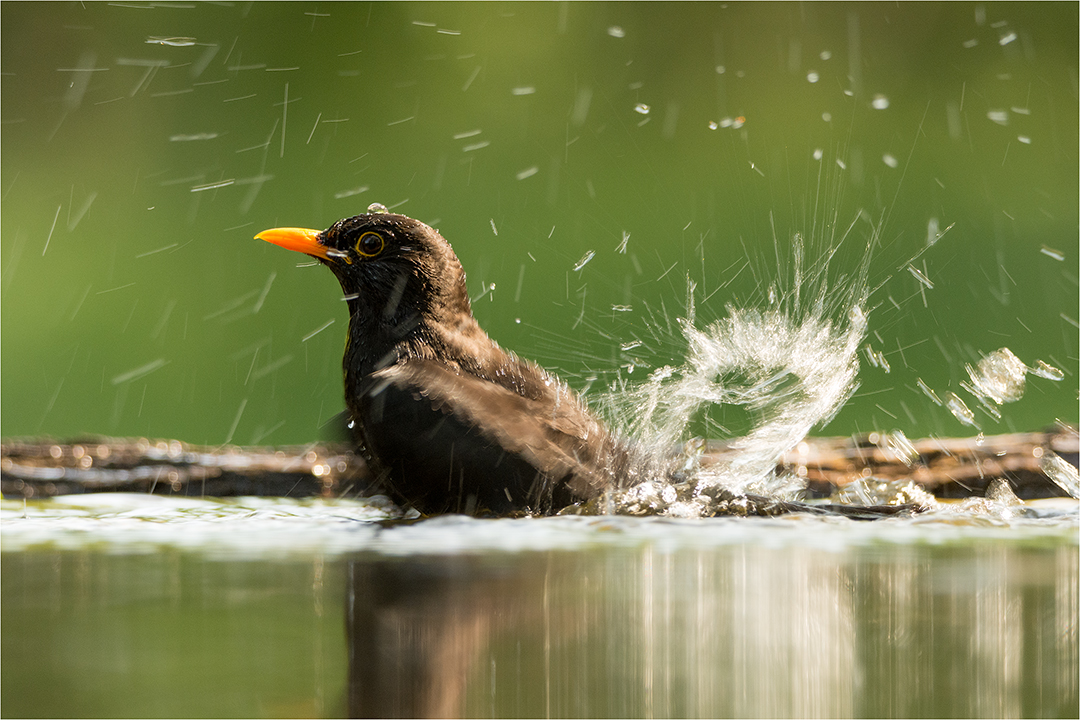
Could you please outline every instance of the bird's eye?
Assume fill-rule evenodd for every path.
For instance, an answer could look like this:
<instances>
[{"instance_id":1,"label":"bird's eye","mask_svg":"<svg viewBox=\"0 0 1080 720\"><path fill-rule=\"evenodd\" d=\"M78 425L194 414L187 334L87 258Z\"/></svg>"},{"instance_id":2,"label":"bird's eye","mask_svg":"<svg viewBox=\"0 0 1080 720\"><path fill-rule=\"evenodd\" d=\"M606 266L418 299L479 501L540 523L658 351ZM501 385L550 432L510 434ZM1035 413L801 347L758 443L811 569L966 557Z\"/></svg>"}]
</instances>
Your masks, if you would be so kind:
<instances>
[{"instance_id":1,"label":"bird's eye","mask_svg":"<svg viewBox=\"0 0 1080 720\"><path fill-rule=\"evenodd\" d=\"M385 247L385 242L379 234L372 232L367 232L360 237L356 245L356 249L359 254L365 257L374 257L381 253Z\"/></svg>"}]
</instances>

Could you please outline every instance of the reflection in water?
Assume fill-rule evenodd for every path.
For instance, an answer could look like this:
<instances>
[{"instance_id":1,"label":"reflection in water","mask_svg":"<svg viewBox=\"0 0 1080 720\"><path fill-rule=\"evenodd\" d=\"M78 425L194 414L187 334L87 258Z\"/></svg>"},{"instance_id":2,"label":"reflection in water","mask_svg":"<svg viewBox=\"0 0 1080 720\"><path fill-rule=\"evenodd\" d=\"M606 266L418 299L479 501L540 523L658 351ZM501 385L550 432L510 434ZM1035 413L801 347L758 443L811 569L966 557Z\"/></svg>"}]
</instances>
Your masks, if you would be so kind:
<instances>
[{"instance_id":1,"label":"reflection in water","mask_svg":"<svg viewBox=\"0 0 1080 720\"><path fill-rule=\"evenodd\" d=\"M362 520L361 506L251 501L161 513L162 498L130 508L116 498L101 511L78 516L71 505L51 501L38 509L51 528L35 521L34 505L0 516L0 635L2 716L86 717L331 716L744 716L985 717L1078 715L1080 577L1075 504L1027 506L1028 517L1002 518L955 510L871 523L801 517L678 521L655 518L434 519L381 526Z\"/></svg>"},{"instance_id":2,"label":"reflection in water","mask_svg":"<svg viewBox=\"0 0 1080 720\"><path fill-rule=\"evenodd\" d=\"M669 552L654 546L598 552L560 552L398 559L363 555L351 561L347 610L350 648L349 709L354 716L962 716L1076 715L1078 699L1077 546L1027 547L991 542L957 547L895 546L830 550L747 545Z\"/></svg>"},{"instance_id":3,"label":"reflection in water","mask_svg":"<svg viewBox=\"0 0 1080 720\"><path fill-rule=\"evenodd\" d=\"M462 715L466 690L475 665L504 621L517 631L535 607L521 602L535 584L512 565L501 566L460 556L407 562L379 559L362 560L350 564L350 587L347 608L350 674L349 703L351 714L367 717L446 717Z\"/></svg>"}]
</instances>

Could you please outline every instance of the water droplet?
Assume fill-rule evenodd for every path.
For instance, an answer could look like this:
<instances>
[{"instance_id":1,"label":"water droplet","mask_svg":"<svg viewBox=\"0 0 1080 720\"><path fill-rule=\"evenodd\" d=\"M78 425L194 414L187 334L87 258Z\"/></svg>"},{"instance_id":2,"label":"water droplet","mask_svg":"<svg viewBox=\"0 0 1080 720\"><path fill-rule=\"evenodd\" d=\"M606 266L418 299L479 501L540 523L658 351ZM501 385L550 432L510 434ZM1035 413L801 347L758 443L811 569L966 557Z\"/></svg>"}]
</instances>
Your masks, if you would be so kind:
<instances>
[{"instance_id":1,"label":"water droplet","mask_svg":"<svg viewBox=\"0 0 1080 720\"><path fill-rule=\"evenodd\" d=\"M916 384L930 400L940 407L942 403L935 392L930 388L925 383L921 378L918 378Z\"/></svg>"},{"instance_id":2,"label":"water droplet","mask_svg":"<svg viewBox=\"0 0 1080 720\"><path fill-rule=\"evenodd\" d=\"M1017 137L1018 141L1024 144L1031 144L1031 138L1027 136L1021 135Z\"/></svg>"},{"instance_id":3,"label":"water droplet","mask_svg":"<svg viewBox=\"0 0 1080 720\"><path fill-rule=\"evenodd\" d=\"M876 94L873 99L871 105L875 109L883 110L889 108L889 101L887 97L881 94Z\"/></svg>"},{"instance_id":4,"label":"water droplet","mask_svg":"<svg viewBox=\"0 0 1080 720\"><path fill-rule=\"evenodd\" d=\"M932 246L945 234L940 230L939 221L936 217L931 217L928 222L926 242L927 246Z\"/></svg>"},{"instance_id":5,"label":"water droplet","mask_svg":"<svg viewBox=\"0 0 1080 720\"><path fill-rule=\"evenodd\" d=\"M909 467L913 465L919 457L919 453L911 442L901 430L895 430L891 433L885 433L884 440L884 450Z\"/></svg>"},{"instance_id":6,"label":"water droplet","mask_svg":"<svg viewBox=\"0 0 1080 720\"><path fill-rule=\"evenodd\" d=\"M933 289L934 285L924 273L912 265L909 264L907 268L910 273L921 283L928 289Z\"/></svg>"},{"instance_id":7,"label":"water droplet","mask_svg":"<svg viewBox=\"0 0 1080 720\"><path fill-rule=\"evenodd\" d=\"M1080 473L1073 465L1052 452L1047 452L1040 459L1039 465L1041 470L1053 481L1074 498L1080 497Z\"/></svg>"},{"instance_id":8,"label":"water droplet","mask_svg":"<svg viewBox=\"0 0 1080 720\"><path fill-rule=\"evenodd\" d=\"M813 83L817 83L820 78L818 73L813 71L809 71L807 75L808 82Z\"/></svg>"},{"instance_id":9,"label":"water droplet","mask_svg":"<svg viewBox=\"0 0 1080 720\"><path fill-rule=\"evenodd\" d=\"M365 192L370 188L365 185L364 186L360 186L350 189L337 192L333 195L335 199L342 199ZM369 207L369 212L371 211Z\"/></svg>"},{"instance_id":10,"label":"water droplet","mask_svg":"<svg viewBox=\"0 0 1080 720\"><path fill-rule=\"evenodd\" d=\"M368 213L389 213L389 211L385 205L376 202L369 205L367 209Z\"/></svg>"},{"instance_id":11,"label":"water droplet","mask_svg":"<svg viewBox=\"0 0 1080 720\"><path fill-rule=\"evenodd\" d=\"M573 269L575 271L580 271L586 264L592 260L595 255L595 251L589 249L585 254L578 262Z\"/></svg>"},{"instance_id":12,"label":"water droplet","mask_svg":"<svg viewBox=\"0 0 1080 720\"><path fill-rule=\"evenodd\" d=\"M637 103L634 108L635 112L643 115L647 115L650 111L650 107L646 104L642 103Z\"/></svg>"},{"instance_id":13,"label":"water droplet","mask_svg":"<svg viewBox=\"0 0 1080 720\"><path fill-rule=\"evenodd\" d=\"M1002 348L983 357L976 368L965 366L972 383L976 396L991 400L998 405L1019 400L1024 395L1027 367L1007 348Z\"/></svg>"},{"instance_id":14,"label":"water droplet","mask_svg":"<svg viewBox=\"0 0 1080 720\"><path fill-rule=\"evenodd\" d=\"M899 164L897 158L896 158L890 154L885 154L883 157L883 161L888 167L892 168L896 168Z\"/></svg>"},{"instance_id":15,"label":"water droplet","mask_svg":"<svg viewBox=\"0 0 1080 720\"><path fill-rule=\"evenodd\" d=\"M823 50L819 56L821 60L826 61L831 59L832 55L831 51L827 50Z\"/></svg>"},{"instance_id":16,"label":"water droplet","mask_svg":"<svg viewBox=\"0 0 1080 720\"><path fill-rule=\"evenodd\" d=\"M890 365L885 357L883 352L875 350L868 344L863 348L868 360L872 365L881 369L886 373L890 373L891 369Z\"/></svg>"},{"instance_id":17,"label":"water droplet","mask_svg":"<svg viewBox=\"0 0 1080 720\"><path fill-rule=\"evenodd\" d=\"M1044 244L1041 248L1040 252L1057 261L1063 261L1066 255L1061 251L1050 247Z\"/></svg>"},{"instance_id":18,"label":"water droplet","mask_svg":"<svg viewBox=\"0 0 1080 720\"><path fill-rule=\"evenodd\" d=\"M625 37L625 32L623 28L619 26L610 26L607 30L608 35L615 38L621 38Z\"/></svg>"},{"instance_id":19,"label":"water droplet","mask_svg":"<svg viewBox=\"0 0 1080 720\"><path fill-rule=\"evenodd\" d=\"M1055 381L1060 381L1064 379L1064 372L1057 368L1048 364L1041 360L1036 360L1036 366L1028 369L1033 375Z\"/></svg>"},{"instance_id":20,"label":"water droplet","mask_svg":"<svg viewBox=\"0 0 1080 720\"><path fill-rule=\"evenodd\" d=\"M818 148L813 151L813 159L820 161L823 156L823 149Z\"/></svg>"},{"instance_id":21,"label":"water droplet","mask_svg":"<svg viewBox=\"0 0 1080 720\"><path fill-rule=\"evenodd\" d=\"M946 406L950 411L961 423L975 427L974 414L966 405L955 393L949 392L946 396Z\"/></svg>"},{"instance_id":22,"label":"water droplet","mask_svg":"<svg viewBox=\"0 0 1080 720\"><path fill-rule=\"evenodd\" d=\"M827 122L831 122L832 118L831 113L826 112L822 114L822 117L823 121Z\"/></svg>"},{"instance_id":23,"label":"water droplet","mask_svg":"<svg viewBox=\"0 0 1080 720\"><path fill-rule=\"evenodd\" d=\"M995 109L988 111L987 116L991 121L1003 126L1008 125L1008 111Z\"/></svg>"},{"instance_id":24,"label":"water droplet","mask_svg":"<svg viewBox=\"0 0 1080 720\"><path fill-rule=\"evenodd\" d=\"M724 74L726 70L725 66L721 65L717 65L715 69L717 74Z\"/></svg>"},{"instance_id":25,"label":"water droplet","mask_svg":"<svg viewBox=\"0 0 1080 720\"><path fill-rule=\"evenodd\" d=\"M707 124L711 130L716 130L718 127L718 123L715 121L711 121Z\"/></svg>"}]
</instances>

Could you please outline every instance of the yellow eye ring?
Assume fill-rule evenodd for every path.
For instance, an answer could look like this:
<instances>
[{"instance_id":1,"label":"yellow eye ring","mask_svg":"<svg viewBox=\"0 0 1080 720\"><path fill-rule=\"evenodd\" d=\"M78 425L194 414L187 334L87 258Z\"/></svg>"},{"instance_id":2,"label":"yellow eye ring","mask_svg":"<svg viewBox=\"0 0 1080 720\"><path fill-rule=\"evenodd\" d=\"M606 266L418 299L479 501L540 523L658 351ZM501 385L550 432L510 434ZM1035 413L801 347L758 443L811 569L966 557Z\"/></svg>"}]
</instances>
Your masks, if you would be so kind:
<instances>
[{"instance_id":1,"label":"yellow eye ring","mask_svg":"<svg viewBox=\"0 0 1080 720\"><path fill-rule=\"evenodd\" d=\"M380 254L385 248L385 242L380 234L373 232L365 232L359 239L356 244L356 250L361 256L368 257L374 257Z\"/></svg>"}]
</instances>

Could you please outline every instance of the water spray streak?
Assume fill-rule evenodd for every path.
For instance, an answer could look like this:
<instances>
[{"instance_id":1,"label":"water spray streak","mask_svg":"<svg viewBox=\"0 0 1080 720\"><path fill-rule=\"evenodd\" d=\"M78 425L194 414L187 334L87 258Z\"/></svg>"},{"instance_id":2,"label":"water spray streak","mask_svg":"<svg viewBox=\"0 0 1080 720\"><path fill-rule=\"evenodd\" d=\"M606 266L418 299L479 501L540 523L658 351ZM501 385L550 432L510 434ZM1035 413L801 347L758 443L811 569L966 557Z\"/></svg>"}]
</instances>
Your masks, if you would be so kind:
<instances>
[{"instance_id":1,"label":"water spray streak","mask_svg":"<svg viewBox=\"0 0 1080 720\"><path fill-rule=\"evenodd\" d=\"M687 344L685 360L680 366L665 366L653 371L646 382L636 387L620 387L601 400L628 438L633 454L634 473L644 482L612 501L630 512L644 501L656 510L661 503L669 515L696 516L710 514L711 501L726 493L763 495L778 499L793 499L805 488L801 478L776 473L778 462L816 426L827 424L858 388L859 352L867 334L870 264L882 225L871 227L858 267L841 276L829 268L839 246L852 236L853 223L807 264L801 235L792 237L788 263L781 261L781 279L768 287L765 307L726 307L725 316L701 329L695 323L695 284L688 280L687 313L677 324ZM703 440L687 438L690 424L712 405L744 407L754 422L748 432L729 443L730 452L702 461Z\"/></svg>"}]
</instances>

